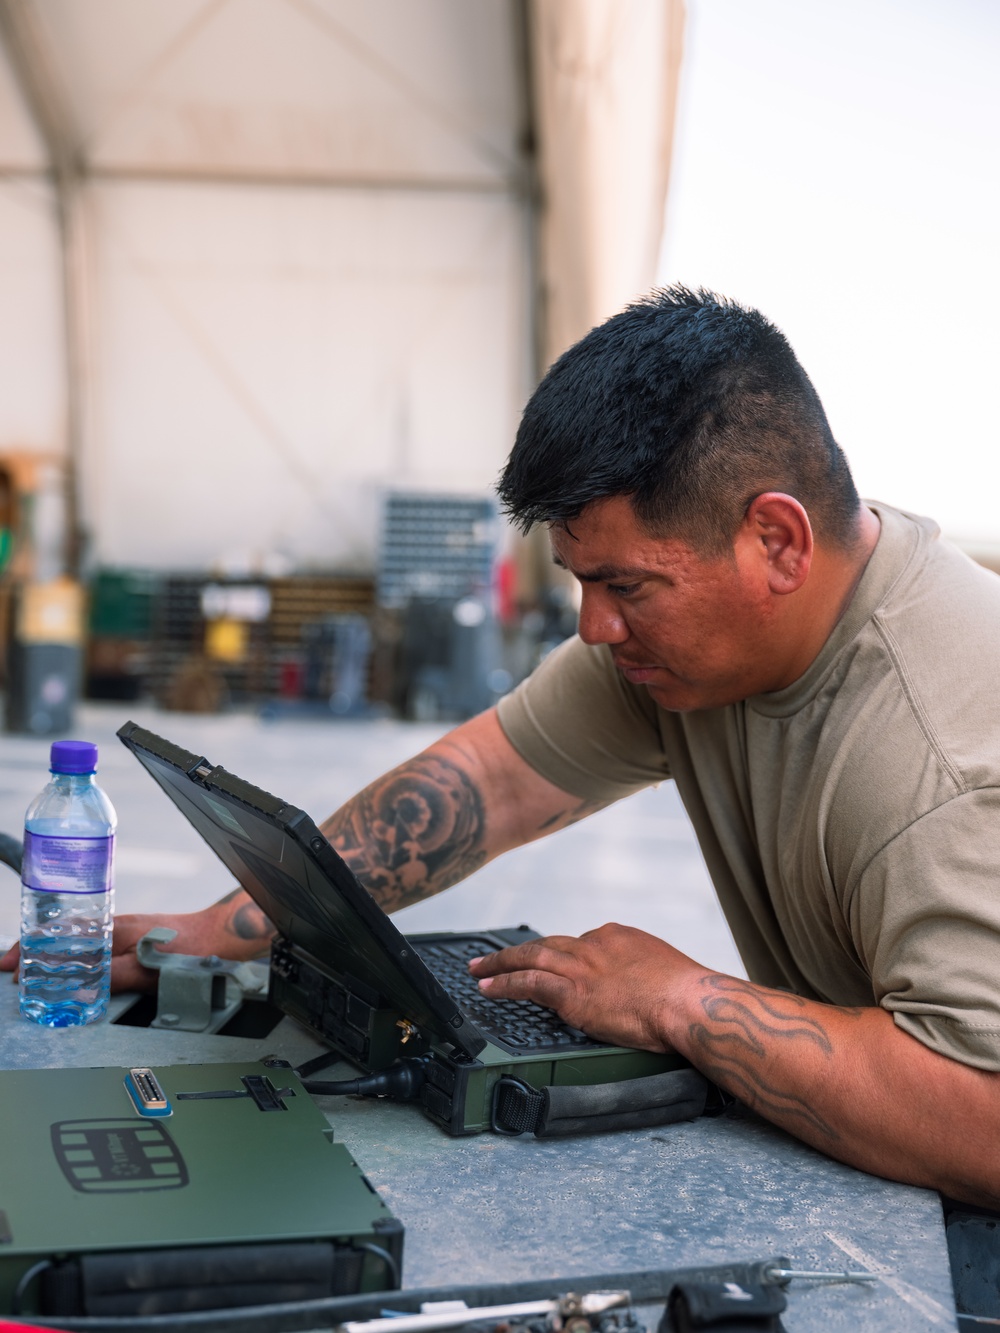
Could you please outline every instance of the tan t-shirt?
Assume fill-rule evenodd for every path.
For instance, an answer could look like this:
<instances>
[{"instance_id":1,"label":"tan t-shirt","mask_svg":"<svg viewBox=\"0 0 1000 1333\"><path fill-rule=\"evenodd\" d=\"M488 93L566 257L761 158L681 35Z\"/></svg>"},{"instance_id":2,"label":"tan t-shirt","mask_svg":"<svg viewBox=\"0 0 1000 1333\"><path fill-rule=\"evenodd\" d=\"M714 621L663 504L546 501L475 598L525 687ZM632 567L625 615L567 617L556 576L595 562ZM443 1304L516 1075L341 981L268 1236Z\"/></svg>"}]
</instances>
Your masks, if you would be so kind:
<instances>
[{"instance_id":1,"label":"tan t-shirt","mask_svg":"<svg viewBox=\"0 0 1000 1333\"><path fill-rule=\"evenodd\" d=\"M613 667L609 652L572 639L549 656L499 707L500 723L517 750L541 775L580 798L612 800L672 776L691 818L723 908L751 979L829 1003L885 1007L898 1025L927 1046L971 1066L1000 1070L1000 580L941 539L934 523L873 503L883 525L879 542L847 610L814 663L792 686L721 709L676 714L658 708L643 687L630 686Z\"/></svg>"}]
</instances>

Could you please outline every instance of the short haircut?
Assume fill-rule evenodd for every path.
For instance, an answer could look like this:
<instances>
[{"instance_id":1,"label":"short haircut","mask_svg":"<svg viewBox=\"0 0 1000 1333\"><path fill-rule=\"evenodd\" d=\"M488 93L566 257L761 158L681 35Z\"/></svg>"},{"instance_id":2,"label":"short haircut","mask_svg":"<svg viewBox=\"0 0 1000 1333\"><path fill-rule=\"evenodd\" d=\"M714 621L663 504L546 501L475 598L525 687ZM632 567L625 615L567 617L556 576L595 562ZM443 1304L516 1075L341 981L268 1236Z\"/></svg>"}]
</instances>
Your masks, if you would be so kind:
<instances>
[{"instance_id":1,"label":"short haircut","mask_svg":"<svg viewBox=\"0 0 1000 1333\"><path fill-rule=\"evenodd\" d=\"M592 500L629 496L640 523L656 535L677 535L706 553L728 552L750 503L759 494L773 490L791 494L805 506L818 538L848 548L857 537L860 504L847 461L834 439L818 396L783 334L759 312L701 289L674 286L654 291L592 330L553 364L528 403L497 490L505 510L524 532L536 523L572 521Z\"/></svg>"}]
</instances>

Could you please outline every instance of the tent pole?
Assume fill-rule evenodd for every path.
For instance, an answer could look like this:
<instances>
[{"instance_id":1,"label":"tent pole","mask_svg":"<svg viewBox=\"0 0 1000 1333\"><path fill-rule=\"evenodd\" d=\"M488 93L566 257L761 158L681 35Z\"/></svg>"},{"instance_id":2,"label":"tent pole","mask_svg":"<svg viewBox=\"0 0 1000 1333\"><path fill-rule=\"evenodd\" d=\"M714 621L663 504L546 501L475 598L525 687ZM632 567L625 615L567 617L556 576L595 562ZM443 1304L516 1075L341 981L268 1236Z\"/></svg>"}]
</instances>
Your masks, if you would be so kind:
<instances>
[{"instance_id":1,"label":"tent pole","mask_svg":"<svg viewBox=\"0 0 1000 1333\"><path fill-rule=\"evenodd\" d=\"M86 318L87 254L85 220L85 166L68 101L58 77L38 15L29 0L0 0L0 36L27 106L45 146L55 197L60 250L64 337L65 393L65 457L64 488L65 508L64 561L67 574L79 578L83 549L83 534L80 512L80 474L85 432L85 400L89 342Z\"/></svg>"}]
</instances>

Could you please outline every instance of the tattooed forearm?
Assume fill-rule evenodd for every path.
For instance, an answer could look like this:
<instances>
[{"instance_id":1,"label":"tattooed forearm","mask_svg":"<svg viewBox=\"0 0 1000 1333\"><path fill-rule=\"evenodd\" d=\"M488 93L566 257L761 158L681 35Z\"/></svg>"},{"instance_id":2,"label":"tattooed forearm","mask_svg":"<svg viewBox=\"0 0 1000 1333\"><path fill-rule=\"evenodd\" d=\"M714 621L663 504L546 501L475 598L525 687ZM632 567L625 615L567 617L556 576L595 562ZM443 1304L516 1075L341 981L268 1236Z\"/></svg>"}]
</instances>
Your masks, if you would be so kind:
<instances>
[{"instance_id":1,"label":"tattooed forearm","mask_svg":"<svg viewBox=\"0 0 1000 1333\"><path fill-rule=\"evenodd\" d=\"M793 1128L795 1123L830 1141L838 1137L836 1131L800 1096L769 1081L764 1072L779 1045L806 1043L828 1060L833 1054L833 1046L821 1022L802 1013L805 1003L799 996L766 990L738 979L719 975L705 976L700 1004L704 1021L693 1022L688 1032L699 1068L722 1086L768 1118Z\"/></svg>"},{"instance_id":2,"label":"tattooed forearm","mask_svg":"<svg viewBox=\"0 0 1000 1333\"><path fill-rule=\"evenodd\" d=\"M831 1041L818 1021L787 1011L802 1006L801 997L767 992L735 978L720 976L711 979L715 993L702 1000L702 1006L707 1016L721 1026L733 1025L742 1030L747 1044L757 1056L764 1057L763 1037L768 1036L790 1040L800 1039L814 1042L826 1055L832 1052Z\"/></svg>"},{"instance_id":3,"label":"tattooed forearm","mask_svg":"<svg viewBox=\"0 0 1000 1333\"><path fill-rule=\"evenodd\" d=\"M758 1073L746 1070L741 1053L733 1054L726 1050L726 1043L735 1039L727 1036L718 1036L703 1026L695 1025L692 1029L692 1036L705 1056L698 1064L704 1074L765 1117L788 1125L789 1120L796 1121L828 1139L835 1140L840 1136L802 1097L774 1087Z\"/></svg>"},{"instance_id":4,"label":"tattooed forearm","mask_svg":"<svg viewBox=\"0 0 1000 1333\"><path fill-rule=\"evenodd\" d=\"M485 811L478 787L462 769L437 753L420 755L370 785L327 821L323 828L329 840L374 897L386 910L395 910L428 897L468 876L484 862Z\"/></svg>"},{"instance_id":5,"label":"tattooed forearm","mask_svg":"<svg viewBox=\"0 0 1000 1333\"><path fill-rule=\"evenodd\" d=\"M974 1068L931 1049L896 1025L892 1012L875 1005L860 1007L838 1006L708 972L687 960L673 1008L658 1009L665 1040L706 1075L763 1116L831 1156L863 1170L993 1208L1000 1199L1000 1177L995 1146L1000 1128L1000 1073Z\"/></svg>"}]
</instances>

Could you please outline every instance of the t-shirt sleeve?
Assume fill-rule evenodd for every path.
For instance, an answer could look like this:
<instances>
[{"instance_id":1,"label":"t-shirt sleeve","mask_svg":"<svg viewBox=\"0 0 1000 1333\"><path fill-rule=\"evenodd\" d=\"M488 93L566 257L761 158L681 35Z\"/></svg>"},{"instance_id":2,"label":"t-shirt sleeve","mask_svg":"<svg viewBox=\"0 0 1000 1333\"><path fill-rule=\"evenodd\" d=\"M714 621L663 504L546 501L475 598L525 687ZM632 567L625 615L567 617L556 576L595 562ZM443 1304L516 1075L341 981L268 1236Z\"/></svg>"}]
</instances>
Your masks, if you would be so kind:
<instances>
[{"instance_id":1,"label":"t-shirt sleeve","mask_svg":"<svg viewBox=\"0 0 1000 1333\"><path fill-rule=\"evenodd\" d=\"M609 802L666 779L669 775L657 720L658 710L645 689L630 687L615 669L605 647L588 647L576 636L549 654L527 680L499 702L498 715L501 726L518 753L541 775L564 790L583 799Z\"/></svg>"},{"instance_id":2,"label":"t-shirt sleeve","mask_svg":"<svg viewBox=\"0 0 1000 1333\"><path fill-rule=\"evenodd\" d=\"M1000 790L992 788L962 793L915 821L880 851L865 870L851 902L852 929L871 974L876 1002L891 1012L897 1025L928 1047L970 1066L1000 1071Z\"/></svg>"}]
</instances>

